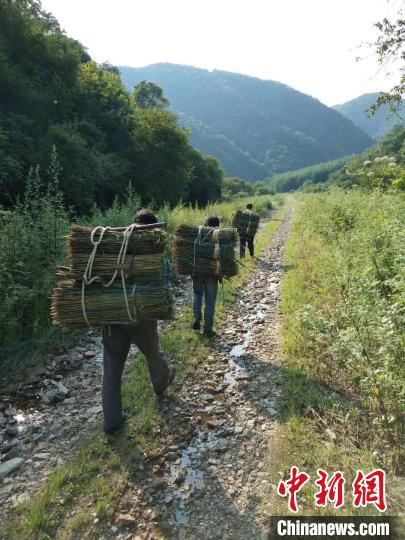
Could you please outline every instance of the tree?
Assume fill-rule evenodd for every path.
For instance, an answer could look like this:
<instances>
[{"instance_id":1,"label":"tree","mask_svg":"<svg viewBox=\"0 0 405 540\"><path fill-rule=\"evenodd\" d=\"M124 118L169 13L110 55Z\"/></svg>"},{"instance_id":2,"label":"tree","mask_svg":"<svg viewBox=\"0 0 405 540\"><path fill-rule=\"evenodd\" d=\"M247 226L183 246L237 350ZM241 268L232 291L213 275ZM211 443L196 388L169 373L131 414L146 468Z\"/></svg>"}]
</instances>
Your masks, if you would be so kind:
<instances>
[{"instance_id":1,"label":"tree","mask_svg":"<svg viewBox=\"0 0 405 540\"><path fill-rule=\"evenodd\" d=\"M402 9L398 13L398 20L392 21L386 18L375 24L380 33L374 45L377 55L378 60L381 65L387 65L397 61L401 62L399 70L399 82L391 88L390 92L383 92L377 99L376 103L370 107L369 111L373 115L381 105L388 105L392 111L397 110L400 105L404 95L405 91L405 20L403 16Z\"/></svg>"},{"instance_id":2,"label":"tree","mask_svg":"<svg viewBox=\"0 0 405 540\"><path fill-rule=\"evenodd\" d=\"M223 172L217 159L210 156L204 158L201 154L191 147L189 147L188 159L191 166L191 170L190 174L191 180L184 200L200 207L205 207L209 202L218 201L221 197L221 193L223 177Z\"/></svg>"},{"instance_id":3,"label":"tree","mask_svg":"<svg viewBox=\"0 0 405 540\"><path fill-rule=\"evenodd\" d=\"M132 148L130 152L130 158L134 166L131 176L133 180L136 191L142 195L144 200L153 200L158 203L167 202L174 205L182 198L190 179L190 165L188 159L188 150L189 146L187 133L178 126L176 116L168 111L151 107L153 108L138 108L134 114L134 128L132 132Z\"/></svg>"},{"instance_id":4,"label":"tree","mask_svg":"<svg viewBox=\"0 0 405 540\"><path fill-rule=\"evenodd\" d=\"M134 106L142 108L147 108L152 107L156 108L163 109L167 108L169 104L168 100L164 97L162 88L152 82L148 82L144 80L135 86L131 97L131 101Z\"/></svg>"}]
</instances>

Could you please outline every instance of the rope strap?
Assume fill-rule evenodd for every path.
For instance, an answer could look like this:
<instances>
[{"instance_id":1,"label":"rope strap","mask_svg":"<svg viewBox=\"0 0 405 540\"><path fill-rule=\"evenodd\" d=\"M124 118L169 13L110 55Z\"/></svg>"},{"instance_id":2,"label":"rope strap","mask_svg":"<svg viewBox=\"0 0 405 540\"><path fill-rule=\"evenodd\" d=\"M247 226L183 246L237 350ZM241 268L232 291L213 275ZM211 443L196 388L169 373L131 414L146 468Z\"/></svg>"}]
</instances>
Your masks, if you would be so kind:
<instances>
[{"instance_id":1,"label":"rope strap","mask_svg":"<svg viewBox=\"0 0 405 540\"><path fill-rule=\"evenodd\" d=\"M196 256L196 250L198 245L202 245L209 235L212 233L212 239L215 243L213 257L216 261L215 275L221 277L222 272L221 263L221 255L219 239L221 230L217 228L209 228L207 234L202 238L202 232L203 226L198 226L198 232L193 244L193 278L195 274Z\"/></svg>"},{"instance_id":2,"label":"rope strap","mask_svg":"<svg viewBox=\"0 0 405 540\"><path fill-rule=\"evenodd\" d=\"M130 240L133 233L137 227L136 223L126 227L123 233L123 237L117 259L116 268L110 280L106 284L100 276L92 276L93 267L98 248L102 241L106 232L112 228L99 226L93 229L90 239L93 245L93 249L90 255L83 275L81 300L83 316L87 325L91 327L88 317L85 304L85 287L96 281L101 282L102 286L106 288L111 286L120 272L124 297L129 321L134 324L137 320L137 312L134 299L135 297L135 286L131 294L133 301L134 313L132 313L130 308L126 286L126 280L124 271L125 265L125 259L129 245ZM99 235L98 239L95 238L98 233Z\"/></svg>"}]
</instances>

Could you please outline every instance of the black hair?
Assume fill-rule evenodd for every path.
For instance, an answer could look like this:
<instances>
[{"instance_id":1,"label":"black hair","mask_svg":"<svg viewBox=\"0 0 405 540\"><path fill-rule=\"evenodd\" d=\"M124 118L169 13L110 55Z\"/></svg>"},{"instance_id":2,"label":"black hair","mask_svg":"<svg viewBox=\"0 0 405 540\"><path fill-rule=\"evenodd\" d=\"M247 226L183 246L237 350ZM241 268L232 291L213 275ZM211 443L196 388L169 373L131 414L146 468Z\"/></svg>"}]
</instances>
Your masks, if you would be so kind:
<instances>
[{"instance_id":1,"label":"black hair","mask_svg":"<svg viewBox=\"0 0 405 540\"><path fill-rule=\"evenodd\" d=\"M208 227L219 227L220 225L220 220L218 216L209 216L206 220L204 225Z\"/></svg>"},{"instance_id":2,"label":"black hair","mask_svg":"<svg viewBox=\"0 0 405 540\"><path fill-rule=\"evenodd\" d=\"M158 218L157 217L153 211L148 209L141 209L135 216L134 221L135 223L144 225L156 223L158 222Z\"/></svg>"},{"instance_id":3,"label":"black hair","mask_svg":"<svg viewBox=\"0 0 405 540\"><path fill-rule=\"evenodd\" d=\"M253 205L252 203L248 203L246 206L246 209L251 210L253 209Z\"/></svg>"}]
</instances>

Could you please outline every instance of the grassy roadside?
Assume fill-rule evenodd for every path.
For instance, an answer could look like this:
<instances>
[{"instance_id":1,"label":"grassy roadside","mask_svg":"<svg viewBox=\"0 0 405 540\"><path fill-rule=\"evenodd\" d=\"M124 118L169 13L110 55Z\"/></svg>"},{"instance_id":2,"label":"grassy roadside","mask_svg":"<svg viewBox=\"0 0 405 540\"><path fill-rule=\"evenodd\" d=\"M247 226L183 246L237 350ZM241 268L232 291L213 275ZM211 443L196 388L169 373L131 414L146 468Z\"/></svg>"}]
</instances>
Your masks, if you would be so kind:
<instances>
[{"instance_id":1,"label":"grassy roadside","mask_svg":"<svg viewBox=\"0 0 405 540\"><path fill-rule=\"evenodd\" d=\"M132 414L123 433L117 439L113 445L109 445L100 428L100 435L85 444L77 458L67 465L56 470L46 481L40 495L29 503L17 507L0 536L8 539L100 537L101 532L107 528L109 521L128 494L128 484L145 466L147 460L160 453L155 434L164 432L166 428L163 416L159 409L149 381L144 360L140 354L138 360L130 362L130 367L125 376L123 388L124 406ZM187 373L209 361L208 356L213 353L209 342L190 329L191 307L185 309L172 326L161 335L161 345L165 352L174 358L177 370L176 384L170 394L173 399ZM238 291L248 279L255 264L252 260L246 259L240 269L240 274L224 285L224 303L219 300L216 312L216 328L220 331L227 312L231 307ZM277 216L260 229L255 242L256 253L259 257L278 229L287 207L282 207ZM176 434L168 433L175 441Z\"/></svg>"},{"instance_id":2,"label":"grassy roadside","mask_svg":"<svg viewBox=\"0 0 405 540\"><path fill-rule=\"evenodd\" d=\"M43 368L43 360L48 353L65 354L70 343L78 340L78 333L53 327L50 318L50 298L57 279L54 267L68 264L66 257L66 237L72 224L71 217L61 204L60 194L44 197L32 186L27 189L22 203L0 220L0 393L11 393L19 383L30 383L35 379L37 370ZM155 209L159 219L167 224L167 230L170 234L180 223L201 224L208 215L218 215L224 225L230 226L236 210L245 206L247 202L252 202L256 211L263 215L277 201L272 197L265 195L248 198L240 198L232 201L211 203L204 208L194 208L180 204L172 208L167 205ZM95 207L90 215L76 220L82 225L92 227L100 225L109 226L125 226L133 222L134 216L140 207L139 197L129 188L125 202L116 202L106 212Z\"/></svg>"},{"instance_id":3,"label":"grassy roadside","mask_svg":"<svg viewBox=\"0 0 405 540\"><path fill-rule=\"evenodd\" d=\"M358 469L368 473L379 467L387 472L387 502L389 515L397 514L403 506L403 484L400 478L400 440L395 440L395 414L401 407L399 387L403 382L395 348L385 351L384 345L389 339L396 343L395 322L392 306L401 300L394 296L395 273L400 255L400 239L393 234L401 215L399 199L387 196L331 194L322 196L294 197L294 222L286 250L287 273L283 281L281 293L283 367L280 373L281 394L278 403L281 419L267 465L274 487L282 476L289 477L290 467L294 465L310 474L311 482L299 495L300 515L334 514L339 515L357 515L380 514L373 506L356 510L352 505L351 485ZM344 472L346 480L346 504L338 512L330 505L323 509L314 506L315 481L319 467L331 474L336 471ZM272 514L288 514L285 500L272 492ZM373 274L370 257L375 257L379 268L389 277L382 283ZM385 431L385 418L380 406L383 398L386 412L390 411L389 432ZM381 326L391 315L390 334L384 335ZM385 284L391 286L392 296L381 294ZM359 337L366 336L362 342L364 351L358 344Z\"/></svg>"}]
</instances>

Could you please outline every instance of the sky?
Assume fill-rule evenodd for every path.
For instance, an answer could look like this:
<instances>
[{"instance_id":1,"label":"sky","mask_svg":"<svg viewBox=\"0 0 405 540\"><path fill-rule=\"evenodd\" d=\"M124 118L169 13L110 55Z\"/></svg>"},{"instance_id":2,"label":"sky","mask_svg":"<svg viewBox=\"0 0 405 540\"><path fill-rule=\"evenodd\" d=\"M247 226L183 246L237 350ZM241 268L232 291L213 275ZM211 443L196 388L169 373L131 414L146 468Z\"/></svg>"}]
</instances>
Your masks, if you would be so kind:
<instances>
[{"instance_id":1,"label":"sky","mask_svg":"<svg viewBox=\"0 0 405 540\"><path fill-rule=\"evenodd\" d=\"M183 64L209 69L219 69L282 82L329 105L339 104L368 92L389 90L396 82L386 69L381 69L373 52L366 44L374 41L378 32L372 25L386 16L394 16L405 0L83 0L42 0L43 8L53 14L67 34L81 42L97 62L109 62L115 65L140 67L159 62ZM388 69L394 74L399 67L395 64ZM355 61L358 56L362 57L362 61Z\"/></svg>"}]
</instances>

